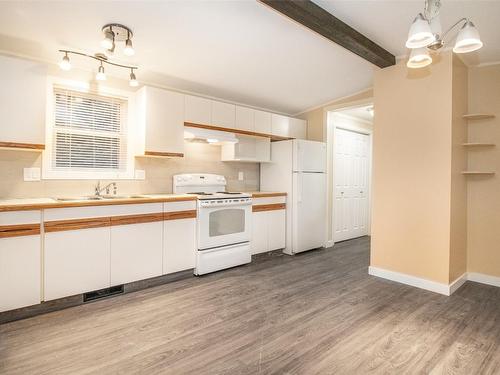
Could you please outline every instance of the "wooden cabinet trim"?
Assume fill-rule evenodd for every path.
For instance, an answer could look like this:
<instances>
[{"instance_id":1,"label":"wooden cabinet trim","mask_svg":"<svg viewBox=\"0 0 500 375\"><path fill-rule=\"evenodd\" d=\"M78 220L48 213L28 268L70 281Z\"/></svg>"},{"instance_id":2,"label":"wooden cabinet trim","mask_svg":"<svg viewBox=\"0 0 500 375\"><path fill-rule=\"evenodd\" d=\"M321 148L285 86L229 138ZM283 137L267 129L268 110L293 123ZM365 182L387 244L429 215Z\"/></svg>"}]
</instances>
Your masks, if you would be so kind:
<instances>
[{"instance_id":1,"label":"wooden cabinet trim","mask_svg":"<svg viewBox=\"0 0 500 375\"><path fill-rule=\"evenodd\" d=\"M271 211L276 210L281 210L286 208L286 204L284 203L277 203L275 204L252 205L252 211L255 212Z\"/></svg>"},{"instance_id":2,"label":"wooden cabinet trim","mask_svg":"<svg viewBox=\"0 0 500 375\"><path fill-rule=\"evenodd\" d=\"M244 130L232 128L227 128L218 126L202 124L198 124L189 122L184 122L184 127L190 127L206 129L212 130L229 132L237 134L252 136L260 137L269 138L273 141L277 141L288 140L293 139L293 138L261 133Z\"/></svg>"},{"instance_id":3,"label":"wooden cabinet trim","mask_svg":"<svg viewBox=\"0 0 500 375\"><path fill-rule=\"evenodd\" d=\"M152 222L163 221L163 212L158 213L142 214L131 215L115 216L110 218L111 222L111 226L122 225L138 224L143 223L148 223Z\"/></svg>"},{"instance_id":4,"label":"wooden cabinet trim","mask_svg":"<svg viewBox=\"0 0 500 375\"><path fill-rule=\"evenodd\" d=\"M165 152L149 151L145 151L144 154L145 156L164 157L184 157L184 155L183 153Z\"/></svg>"},{"instance_id":5,"label":"wooden cabinet trim","mask_svg":"<svg viewBox=\"0 0 500 375\"><path fill-rule=\"evenodd\" d=\"M42 144L20 143L14 142L8 142L0 141L0 147L5 148L27 149L34 150L44 150L46 145Z\"/></svg>"},{"instance_id":6,"label":"wooden cabinet trim","mask_svg":"<svg viewBox=\"0 0 500 375\"><path fill-rule=\"evenodd\" d=\"M252 197L255 198L275 197L283 196L287 196L287 193L285 192L252 192Z\"/></svg>"},{"instance_id":7,"label":"wooden cabinet trim","mask_svg":"<svg viewBox=\"0 0 500 375\"><path fill-rule=\"evenodd\" d=\"M40 224L36 224L26 224L10 225L6 225L0 226L0 238L16 237L21 236L40 235Z\"/></svg>"},{"instance_id":8,"label":"wooden cabinet trim","mask_svg":"<svg viewBox=\"0 0 500 375\"><path fill-rule=\"evenodd\" d=\"M196 218L197 216L197 211L195 210L188 210L184 211L180 211L164 212L164 216L163 219L166 220L174 220L192 218Z\"/></svg>"},{"instance_id":9,"label":"wooden cabinet trim","mask_svg":"<svg viewBox=\"0 0 500 375\"><path fill-rule=\"evenodd\" d=\"M75 230L96 228L105 227L109 227L111 224L111 217L100 217L98 218L72 219L73 220L61 220L44 222L44 231L47 233L54 232Z\"/></svg>"}]
</instances>

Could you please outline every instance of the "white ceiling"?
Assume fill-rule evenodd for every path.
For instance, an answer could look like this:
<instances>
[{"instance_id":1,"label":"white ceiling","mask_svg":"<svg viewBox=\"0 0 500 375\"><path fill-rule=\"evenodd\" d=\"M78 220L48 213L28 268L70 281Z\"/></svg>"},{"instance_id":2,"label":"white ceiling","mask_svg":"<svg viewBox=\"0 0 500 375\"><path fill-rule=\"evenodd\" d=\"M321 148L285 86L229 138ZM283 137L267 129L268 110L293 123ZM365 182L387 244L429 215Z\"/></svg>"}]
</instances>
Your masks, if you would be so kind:
<instances>
[{"instance_id":1,"label":"white ceiling","mask_svg":"<svg viewBox=\"0 0 500 375\"><path fill-rule=\"evenodd\" d=\"M144 82L152 83L285 113L292 114L359 91L371 86L373 65L339 46L321 37L254 0L226 1L186 1L0 1L0 48L56 62L61 58L56 49L70 48L89 53L99 52L100 27L109 22L118 22L130 26L134 32L134 45L138 54L131 58L126 58L118 51L112 59L115 61L139 65L138 78ZM423 7L423 1L349 1L315 0L322 6L381 45L395 55L405 54L404 43L409 25L414 17ZM500 60L500 35L495 28L500 9L500 2L476 1L444 1L442 19L444 28L461 15L469 15L477 24L486 45L480 56L480 62ZM74 58L73 66L85 66L85 61ZM125 78L126 72L116 72Z\"/></svg>"}]
</instances>

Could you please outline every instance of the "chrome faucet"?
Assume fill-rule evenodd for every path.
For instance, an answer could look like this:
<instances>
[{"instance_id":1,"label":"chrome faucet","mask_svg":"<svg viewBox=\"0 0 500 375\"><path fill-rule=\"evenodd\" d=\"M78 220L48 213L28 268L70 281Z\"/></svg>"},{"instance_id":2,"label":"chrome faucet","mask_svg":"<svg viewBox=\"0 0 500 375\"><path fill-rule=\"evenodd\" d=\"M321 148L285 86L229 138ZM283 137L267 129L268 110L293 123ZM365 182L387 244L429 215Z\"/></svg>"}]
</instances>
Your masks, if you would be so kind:
<instances>
[{"instance_id":1,"label":"chrome faucet","mask_svg":"<svg viewBox=\"0 0 500 375\"><path fill-rule=\"evenodd\" d=\"M104 191L106 191L106 195L109 195L110 193L110 187L113 186L113 194L116 195L117 191L117 187L116 182L112 182L108 184L101 188L101 184L99 180L98 181L95 187L95 194L93 194L97 197L101 197L101 193Z\"/></svg>"}]
</instances>

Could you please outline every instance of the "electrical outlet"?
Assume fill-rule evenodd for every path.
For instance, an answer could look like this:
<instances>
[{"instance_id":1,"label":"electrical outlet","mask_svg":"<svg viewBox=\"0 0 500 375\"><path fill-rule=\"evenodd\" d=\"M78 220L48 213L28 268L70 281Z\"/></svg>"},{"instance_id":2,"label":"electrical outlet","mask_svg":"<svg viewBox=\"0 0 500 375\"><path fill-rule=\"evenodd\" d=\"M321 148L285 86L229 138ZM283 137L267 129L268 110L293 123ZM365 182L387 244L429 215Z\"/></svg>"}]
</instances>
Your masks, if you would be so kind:
<instances>
[{"instance_id":1,"label":"electrical outlet","mask_svg":"<svg viewBox=\"0 0 500 375\"><path fill-rule=\"evenodd\" d=\"M239 181L243 181L244 179L244 173L243 171L239 171L238 174L238 179Z\"/></svg>"},{"instance_id":2,"label":"electrical outlet","mask_svg":"<svg viewBox=\"0 0 500 375\"><path fill-rule=\"evenodd\" d=\"M35 168L37 167L33 168L25 168L23 169L24 181L40 181L41 177L41 173L40 168Z\"/></svg>"},{"instance_id":3,"label":"electrical outlet","mask_svg":"<svg viewBox=\"0 0 500 375\"><path fill-rule=\"evenodd\" d=\"M146 176L146 174L145 170L135 170L135 179L138 180L145 180Z\"/></svg>"}]
</instances>

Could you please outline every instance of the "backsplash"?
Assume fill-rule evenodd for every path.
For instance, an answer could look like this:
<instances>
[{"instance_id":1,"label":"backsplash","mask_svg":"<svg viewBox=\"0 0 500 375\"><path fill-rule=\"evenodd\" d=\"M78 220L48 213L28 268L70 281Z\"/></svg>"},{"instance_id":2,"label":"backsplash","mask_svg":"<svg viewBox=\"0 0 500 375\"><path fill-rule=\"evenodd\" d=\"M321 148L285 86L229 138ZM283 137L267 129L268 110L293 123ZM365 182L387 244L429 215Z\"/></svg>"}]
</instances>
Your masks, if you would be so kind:
<instances>
[{"instance_id":1,"label":"backsplash","mask_svg":"<svg viewBox=\"0 0 500 375\"><path fill-rule=\"evenodd\" d=\"M223 175L227 178L227 189L234 191L252 191L259 190L259 180L260 168L258 163L220 162L220 147L199 143L185 142L185 157L169 159L157 158L136 158L135 169L146 170L146 180L116 180L118 188L118 194L172 193L172 176L181 173L213 173ZM42 157L40 153L23 151L0 150L0 199L73 196L92 195L96 180L46 180L31 182L25 182L23 178L23 169L31 167L42 167ZM238 172L243 172L244 176L243 182L238 180ZM104 183L109 182L102 179Z\"/></svg>"}]
</instances>

